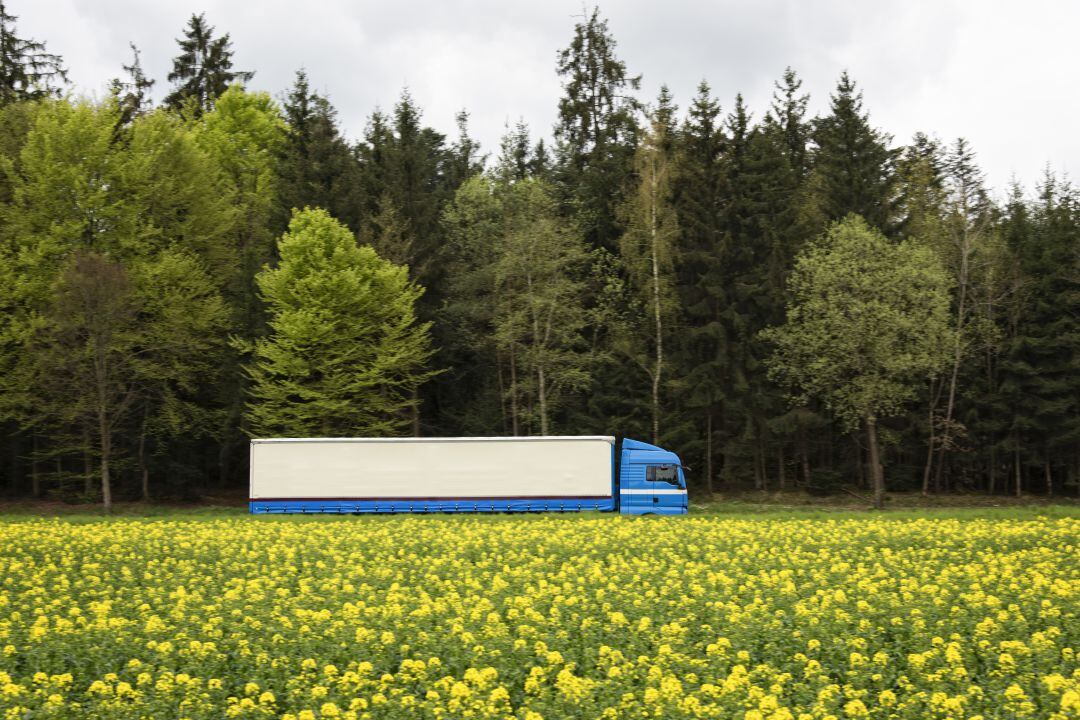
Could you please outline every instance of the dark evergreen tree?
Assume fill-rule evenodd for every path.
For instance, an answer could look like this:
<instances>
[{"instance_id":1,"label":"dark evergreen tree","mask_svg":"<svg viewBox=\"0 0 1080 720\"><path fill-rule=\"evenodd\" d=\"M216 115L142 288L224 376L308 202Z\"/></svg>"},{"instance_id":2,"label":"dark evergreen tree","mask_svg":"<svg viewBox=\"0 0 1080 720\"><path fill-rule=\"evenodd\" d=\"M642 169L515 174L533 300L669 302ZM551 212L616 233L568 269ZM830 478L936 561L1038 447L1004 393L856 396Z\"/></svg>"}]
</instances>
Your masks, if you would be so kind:
<instances>
[{"instance_id":1,"label":"dark evergreen tree","mask_svg":"<svg viewBox=\"0 0 1080 720\"><path fill-rule=\"evenodd\" d=\"M207 23L204 12L190 17L183 39L176 40L182 53L173 60L173 69L168 76L168 81L175 84L173 91L165 98L165 104L172 109L181 110L191 104L191 110L198 116L212 108L217 98L234 82L245 83L253 77L254 72L234 70L230 37L228 33L215 38L214 33L215 28Z\"/></svg>"},{"instance_id":2,"label":"dark evergreen tree","mask_svg":"<svg viewBox=\"0 0 1080 720\"><path fill-rule=\"evenodd\" d=\"M145 75L141 63L141 54L135 43L129 43L133 57L130 65L122 65L126 78L114 78L110 84L110 91L116 99L120 109L120 124L127 125L135 118L151 109L151 103L150 92L156 81Z\"/></svg>"},{"instance_id":3,"label":"dark evergreen tree","mask_svg":"<svg viewBox=\"0 0 1080 720\"><path fill-rule=\"evenodd\" d=\"M279 222L288 222L286 213L308 207L321 207L356 233L362 229L357 206L359 166L356 156L338 128L336 111L328 100L311 89L306 72L301 69L296 74L294 83L283 103L283 110L289 129L280 168L280 191L283 214Z\"/></svg>"},{"instance_id":4,"label":"dark evergreen tree","mask_svg":"<svg viewBox=\"0 0 1080 720\"><path fill-rule=\"evenodd\" d=\"M559 100L559 120L556 126L557 158L555 177L563 202L578 218L587 235L590 246L614 249L620 234L617 212L628 184L639 129L638 116L643 107L631 94L640 87L640 76L628 76L625 64L615 56L616 43L598 9L594 8L583 21L576 24L572 42L558 54L557 73L563 80L564 97Z\"/></svg>"},{"instance_id":5,"label":"dark evergreen tree","mask_svg":"<svg viewBox=\"0 0 1080 720\"><path fill-rule=\"evenodd\" d=\"M726 271L723 237L725 225L723 203L725 188L722 161L725 139L720 120L720 107L711 95L709 85L702 80L678 137L674 201L680 224L680 238L676 269L683 330L679 335L676 351L678 367L680 404L693 430L686 439L686 453L700 459L701 477L711 492L715 476L715 447L723 404L729 384L729 336L722 317L726 306Z\"/></svg>"},{"instance_id":6,"label":"dark evergreen tree","mask_svg":"<svg viewBox=\"0 0 1080 720\"><path fill-rule=\"evenodd\" d=\"M67 73L61 57L47 52L43 42L17 37L15 27L17 17L8 13L4 3L0 1L0 106L23 100L31 100L57 94L59 85L67 82Z\"/></svg>"},{"instance_id":7,"label":"dark evergreen tree","mask_svg":"<svg viewBox=\"0 0 1080 720\"><path fill-rule=\"evenodd\" d=\"M1006 446L1013 456L1014 491L1020 495L1027 476L1029 488L1040 488L1049 493L1065 478L1075 478L1080 422L1080 282L1076 271L1080 257L1080 218L1075 190L1048 174L1041 185L1037 202L1029 210L1013 196L1006 225L1006 236L1018 260L1019 282L1022 304L1012 322L1013 327L1001 365L1003 396L1013 412Z\"/></svg>"},{"instance_id":8,"label":"dark evergreen tree","mask_svg":"<svg viewBox=\"0 0 1080 720\"><path fill-rule=\"evenodd\" d=\"M781 80L775 83L772 106L766 120L782 136L782 142L789 167L797 179L803 180L809 170L809 147L811 128L806 118L809 95L801 92L802 81L793 69L786 68Z\"/></svg>"},{"instance_id":9,"label":"dark evergreen tree","mask_svg":"<svg viewBox=\"0 0 1080 720\"><path fill-rule=\"evenodd\" d=\"M510 183L523 180L532 174L531 163L533 158L528 127L523 120L519 120L513 127L507 126L506 131L500 141L500 151L496 161L494 170L496 176L501 182Z\"/></svg>"},{"instance_id":10,"label":"dark evergreen tree","mask_svg":"<svg viewBox=\"0 0 1080 720\"><path fill-rule=\"evenodd\" d=\"M873 226L889 234L894 229L895 201L894 167L896 152L889 148L890 136L872 127L862 105L862 94L844 71L831 98L830 113L817 121L813 136L816 147L813 154L814 167L818 175L816 189L820 194L820 205L828 220L838 220L852 213L862 216Z\"/></svg>"},{"instance_id":11,"label":"dark evergreen tree","mask_svg":"<svg viewBox=\"0 0 1080 720\"><path fill-rule=\"evenodd\" d=\"M453 145L448 148L443 166L444 183L447 187L456 189L468 179L482 171L485 163L485 158L480 155L480 144L470 136L468 127L469 115L467 111L462 110L455 116L455 121L458 132L458 136Z\"/></svg>"}]
</instances>

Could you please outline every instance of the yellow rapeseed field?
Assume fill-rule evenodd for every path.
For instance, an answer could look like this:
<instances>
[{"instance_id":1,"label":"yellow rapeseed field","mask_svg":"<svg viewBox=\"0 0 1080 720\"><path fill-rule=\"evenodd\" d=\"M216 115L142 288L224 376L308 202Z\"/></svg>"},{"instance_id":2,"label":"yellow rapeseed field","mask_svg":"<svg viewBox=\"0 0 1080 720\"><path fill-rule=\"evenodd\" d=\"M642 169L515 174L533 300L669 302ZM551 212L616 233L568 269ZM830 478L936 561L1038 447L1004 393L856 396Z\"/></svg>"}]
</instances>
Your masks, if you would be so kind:
<instances>
[{"instance_id":1,"label":"yellow rapeseed field","mask_svg":"<svg viewBox=\"0 0 1080 720\"><path fill-rule=\"evenodd\" d=\"M93 521L23 520L0 523L0 718L523 718L733 718L750 720L812 718L1080 718L1080 518L1014 519L730 519L692 515L684 518L567 517L217 518Z\"/></svg>"}]
</instances>

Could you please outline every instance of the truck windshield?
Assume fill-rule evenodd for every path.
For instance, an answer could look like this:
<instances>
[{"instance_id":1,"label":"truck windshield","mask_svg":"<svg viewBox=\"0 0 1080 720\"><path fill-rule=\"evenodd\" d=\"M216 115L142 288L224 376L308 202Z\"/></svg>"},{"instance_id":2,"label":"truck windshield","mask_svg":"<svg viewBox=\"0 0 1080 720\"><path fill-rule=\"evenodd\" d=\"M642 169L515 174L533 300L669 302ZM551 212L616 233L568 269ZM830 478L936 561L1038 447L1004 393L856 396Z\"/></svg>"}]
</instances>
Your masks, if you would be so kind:
<instances>
[{"instance_id":1,"label":"truck windshield","mask_svg":"<svg viewBox=\"0 0 1080 720\"><path fill-rule=\"evenodd\" d=\"M673 464L665 465L648 465L646 471L646 480L652 482L663 482L674 485L678 485L677 472L677 466Z\"/></svg>"}]
</instances>

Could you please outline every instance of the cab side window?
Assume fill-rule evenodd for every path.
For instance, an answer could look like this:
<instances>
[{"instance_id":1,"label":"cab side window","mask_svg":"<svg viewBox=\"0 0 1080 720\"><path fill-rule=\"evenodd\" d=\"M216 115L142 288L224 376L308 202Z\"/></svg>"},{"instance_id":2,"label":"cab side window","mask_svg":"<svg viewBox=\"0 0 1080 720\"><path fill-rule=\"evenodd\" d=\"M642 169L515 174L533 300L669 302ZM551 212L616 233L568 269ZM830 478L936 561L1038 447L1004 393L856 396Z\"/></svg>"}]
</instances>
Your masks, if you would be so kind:
<instances>
[{"instance_id":1,"label":"cab side window","mask_svg":"<svg viewBox=\"0 0 1080 720\"><path fill-rule=\"evenodd\" d=\"M646 469L646 480L652 482L663 482L674 485L678 485L677 472L677 466L673 464L665 465L648 465Z\"/></svg>"}]
</instances>

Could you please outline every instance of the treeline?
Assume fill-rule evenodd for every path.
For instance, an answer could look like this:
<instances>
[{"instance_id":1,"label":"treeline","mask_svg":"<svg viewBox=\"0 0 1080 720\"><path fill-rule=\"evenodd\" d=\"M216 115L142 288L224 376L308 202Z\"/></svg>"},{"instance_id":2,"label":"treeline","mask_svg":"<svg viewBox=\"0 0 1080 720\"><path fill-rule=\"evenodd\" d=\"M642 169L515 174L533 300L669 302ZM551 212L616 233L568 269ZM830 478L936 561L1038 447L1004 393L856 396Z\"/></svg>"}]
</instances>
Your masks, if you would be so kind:
<instances>
[{"instance_id":1,"label":"treeline","mask_svg":"<svg viewBox=\"0 0 1080 720\"><path fill-rule=\"evenodd\" d=\"M682 113L667 90L646 103L602 16L595 9L577 25L555 63L564 91L550 142L518 122L491 155L482 154L462 111L451 139L426 125L417 103L405 91L390 112L373 111L359 141L345 137L329 99L313 91L304 70L279 100L243 88L254 72L235 69L229 38L195 15L183 31L164 103L155 107L137 49L103 102L66 96L63 60L16 33L15 19L0 6L0 416L3 420L3 475L8 494L83 499L185 497L244 485L248 436L608 434L653 440L678 451L689 465L692 490L870 487L883 465L889 488L944 492L1056 492L1080 486L1078 194L1068 183L1048 174L1030 196L1016 185L995 202L968 143L919 134L904 146L872 124L854 80L842 74L823 116L811 117L799 77L789 68L777 82L771 105L753 114L738 95L724 111L705 81Z\"/></svg>"}]
</instances>

